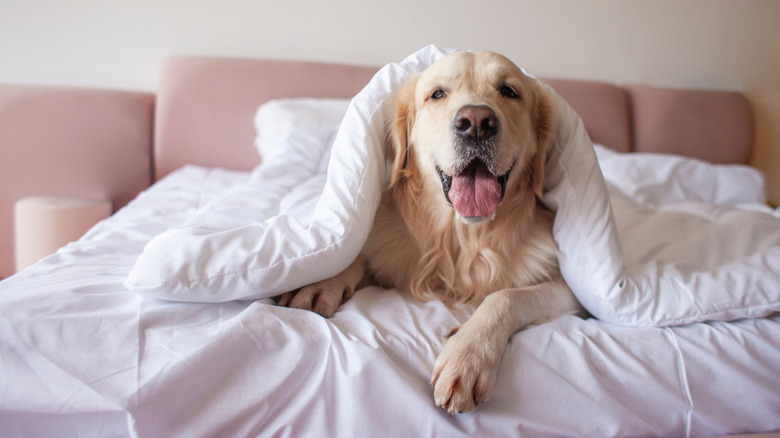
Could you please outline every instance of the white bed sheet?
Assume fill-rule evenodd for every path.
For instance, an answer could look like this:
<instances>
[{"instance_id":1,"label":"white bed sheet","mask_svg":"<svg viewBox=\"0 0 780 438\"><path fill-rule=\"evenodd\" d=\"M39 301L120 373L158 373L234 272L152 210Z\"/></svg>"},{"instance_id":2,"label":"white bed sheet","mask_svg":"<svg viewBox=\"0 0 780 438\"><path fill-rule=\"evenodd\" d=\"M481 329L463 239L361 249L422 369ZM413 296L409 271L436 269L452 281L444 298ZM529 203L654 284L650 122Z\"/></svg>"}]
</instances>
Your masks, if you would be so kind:
<instances>
[{"instance_id":1,"label":"white bed sheet","mask_svg":"<svg viewBox=\"0 0 780 438\"><path fill-rule=\"evenodd\" d=\"M451 310L439 303L417 303L396 292L372 287L359 292L329 320L306 311L275 307L269 300L216 303L176 303L141 297L122 286L142 249L153 236L186 219L231 188L247 180L250 174L188 167L165 178L85 236L27 270L0 283L0 436L167 436L342 436L696 436L780 429L780 316L665 328L631 328L569 316L514 334L502 362L493 397L471 414L450 416L434 405L428 383L435 358L451 328L469 318L470 309Z\"/></svg>"}]
</instances>

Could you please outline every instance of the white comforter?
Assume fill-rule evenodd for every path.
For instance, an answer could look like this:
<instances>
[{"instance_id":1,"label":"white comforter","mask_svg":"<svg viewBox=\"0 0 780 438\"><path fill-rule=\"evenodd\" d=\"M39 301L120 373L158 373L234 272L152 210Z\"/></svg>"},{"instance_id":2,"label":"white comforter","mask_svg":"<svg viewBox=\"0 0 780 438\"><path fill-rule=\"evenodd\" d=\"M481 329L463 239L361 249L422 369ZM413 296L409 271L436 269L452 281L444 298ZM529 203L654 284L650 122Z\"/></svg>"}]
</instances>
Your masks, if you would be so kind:
<instances>
[{"instance_id":1,"label":"white comforter","mask_svg":"<svg viewBox=\"0 0 780 438\"><path fill-rule=\"evenodd\" d=\"M176 303L143 297L127 290L123 284L145 244L155 235L183 221L250 178L247 174L187 167L167 177L114 216L98 224L85 237L23 272L0 283L0 436L169 436L356 436L649 436L682 436L777 430L780 424L780 316L725 322L699 323L670 328L629 328L596 320L567 317L514 334L500 367L494 397L472 414L450 416L435 406L428 383L435 356L444 346L446 332L469 317L470 309L451 310L438 303L415 303L396 291L369 288L358 293L328 320L310 312L276 307L268 300L209 303Z\"/></svg>"},{"instance_id":2,"label":"white comforter","mask_svg":"<svg viewBox=\"0 0 780 438\"><path fill-rule=\"evenodd\" d=\"M125 285L139 293L167 300L209 302L270 297L334 275L346 268L359 253L370 230L379 200L385 172L384 141L393 90L443 55L444 51L428 46L400 63L385 66L342 112L334 111L339 102L328 102L330 111L317 111L288 102L269 116L261 109L258 124L274 133L269 136L260 128L259 147L266 161L252 179L181 224L156 237L143 251ZM582 304L601 320L630 325L659 326L766 316L780 309L780 223L771 211L748 211L725 207L699 207L689 202L757 200L752 189L741 199L742 183L728 189L738 178L722 181L715 179L715 167L700 163L665 170L672 196L688 195L667 210L646 201L641 209L611 197L580 117L553 91L557 121L546 168L543 202L556 212L554 233L560 252L561 273ZM656 172L650 164L645 176ZM323 114L336 114L334 121Z\"/></svg>"}]
</instances>

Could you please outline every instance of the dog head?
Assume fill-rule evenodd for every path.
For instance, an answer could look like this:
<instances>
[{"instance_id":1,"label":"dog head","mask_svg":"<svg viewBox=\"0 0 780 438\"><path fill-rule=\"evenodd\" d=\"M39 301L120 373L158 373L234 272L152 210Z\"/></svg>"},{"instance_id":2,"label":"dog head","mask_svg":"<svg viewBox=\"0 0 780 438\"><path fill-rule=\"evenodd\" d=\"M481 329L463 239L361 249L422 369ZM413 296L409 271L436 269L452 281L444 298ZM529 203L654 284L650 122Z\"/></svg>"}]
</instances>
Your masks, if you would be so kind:
<instances>
[{"instance_id":1,"label":"dog head","mask_svg":"<svg viewBox=\"0 0 780 438\"><path fill-rule=\"evenodd\" d=\"M393 161L390 181L391 187L408 178L421 178L425 187L438 186L441 202L452 206L460 218L469 223L481 222L494 216L504 198L519 190L530 190L541 196L547 144L550 136L552 111L546 92L507 58L492 52L456 52L440 59L408 83L396 95L394 120L390 130L390 144Z\"/></svg>"}]
</instances>

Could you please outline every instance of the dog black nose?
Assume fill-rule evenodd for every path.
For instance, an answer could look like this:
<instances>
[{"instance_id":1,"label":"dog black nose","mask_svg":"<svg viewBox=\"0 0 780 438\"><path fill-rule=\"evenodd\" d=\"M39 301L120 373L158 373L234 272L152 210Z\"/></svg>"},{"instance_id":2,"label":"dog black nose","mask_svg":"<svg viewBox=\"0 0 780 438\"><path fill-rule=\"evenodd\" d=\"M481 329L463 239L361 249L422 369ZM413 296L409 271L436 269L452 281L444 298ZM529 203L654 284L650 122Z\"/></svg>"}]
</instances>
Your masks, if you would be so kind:
<instances>
[{"instance_id":1,"label":"dog black nose","mask_svg":"<svg viewBox=\"0 0 780 438\"><path fill-rule=\"evenodd\" d=\"M490 107L482 105L467 105L460 109L455 117L454 124L454 130L460 136L471 141L479 142L485 140L498 132L499 124L498 119L495 113Z\"/></svg>"}]
</instances>

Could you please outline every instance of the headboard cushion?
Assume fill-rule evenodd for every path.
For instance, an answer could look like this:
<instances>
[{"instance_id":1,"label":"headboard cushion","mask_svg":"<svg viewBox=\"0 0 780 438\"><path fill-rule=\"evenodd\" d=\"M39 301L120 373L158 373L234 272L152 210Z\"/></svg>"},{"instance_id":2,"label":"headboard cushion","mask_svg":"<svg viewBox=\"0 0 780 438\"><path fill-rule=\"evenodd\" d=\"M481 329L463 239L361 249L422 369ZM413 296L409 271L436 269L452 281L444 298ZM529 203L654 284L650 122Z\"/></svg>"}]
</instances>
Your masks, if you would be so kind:
<instances>
[{"instance_id":1,"label":"headboard cushion","mask_svg":"<svg viewBox=\"0 0 780 438\"><path fill-rule=\"evenodd\" d=\"M542 79L549 85L578 113L584 124L592 141L603 145L620 152L628 152L632 150L631 114L628 93L620 87L606 83L587 81L559 79Z\"/></svg>"},{"instance_id":2,"label":"headboard cushion","mask_svg":"<svg viewBox=\"0 0 780 438\"><path fill-rule=\"evenodd\" d=\"M351 98L367 84L378 68L313 62L204 57L180 57L169 60L164 67L158 92L155 122L155 174L156 180L187 163L241 170L252 169L260 160L253 145L254 131L252 120L259 105L270 99L285 97L322 97ZM642 86L620 86L599 82L562 79L543 79L573 107L581 117L592 140L617 151L664 152L696 157L718 163L748 163L752 150L752 115L748 101L742 94L733 92L664 89Z\"/></svg>"},{"instance_id":3,"label":"headboard cushion","mask_svg":"<svg viewBox=\"0 0 780 438\"><path fill-rule=\"evenodd\" d=\"M185 164L215 166L239 170L249 170L261 161L253 146L254 130L252 120L259 105L267 100L284 97L322 97L345 98L354 96L365 86L378 69L374 67L366 67L308 62L197 57L182 57L169 60L164 66L158 93L155 134L155 174L156 180Z\"/></svg>"},{"instance_id":4,"label":"headboard cushion","mask_svg":"<svg viewBox=\"0 0 780 438\"><path fill-rule=\"evenodd\" d=\"M738 92L666 89L640 85L626 87L630 94L634 123L634 151L640 152L668 153L695 157L715 163L749 163L753 144L753 121L751 107L746 97Z\"/></svg>"}]
</instances>

